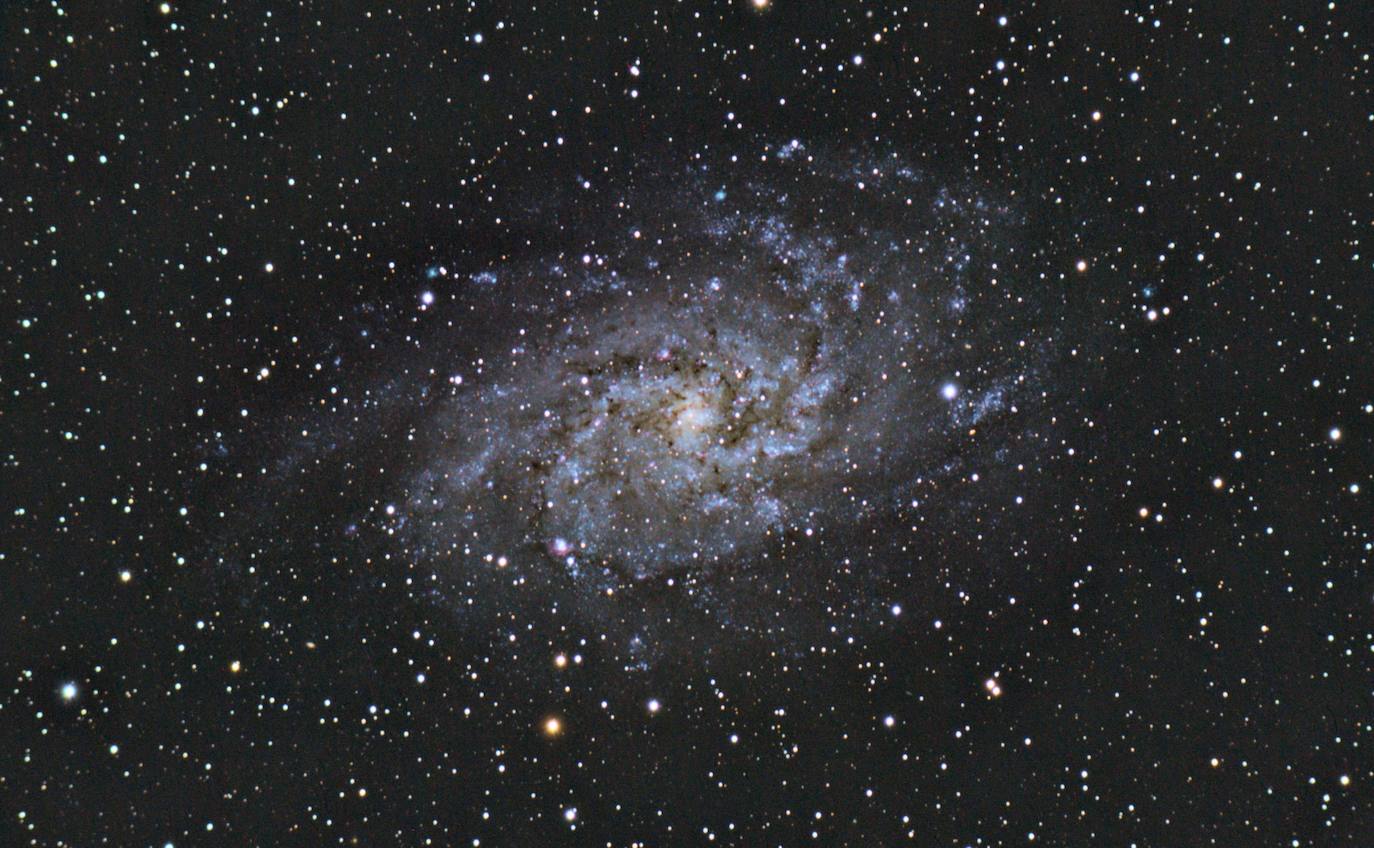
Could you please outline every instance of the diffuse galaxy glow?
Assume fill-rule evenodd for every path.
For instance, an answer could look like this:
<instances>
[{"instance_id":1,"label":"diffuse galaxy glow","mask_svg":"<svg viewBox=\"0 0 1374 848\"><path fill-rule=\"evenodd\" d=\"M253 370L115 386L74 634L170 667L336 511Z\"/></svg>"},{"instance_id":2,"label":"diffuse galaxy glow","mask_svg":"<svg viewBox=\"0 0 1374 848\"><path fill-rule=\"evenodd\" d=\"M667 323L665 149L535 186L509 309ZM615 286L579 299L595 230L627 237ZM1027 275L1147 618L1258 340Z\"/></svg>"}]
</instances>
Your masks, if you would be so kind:
<instances>
[{"instance_id":1,"label":"diffuse galaxy glow","mask_svg":"<svg viewBox=\"0 0 1374 848\"><path fill-rule=\"evenodd\" d=\"M594 247L475 269L455 283L492 299L511 292L538 306L510 327L516 346L476 352L482 368L425 410L417 435L417 460L405 488L403 534L413 557L441 556L460 573L499 568L527 579L556 570L577 584L606 588L665 574L710 575L715 568L766 570L769 550L790 539L800 544L822 528L840 532L872 513L911 509L913 488L991 459L1024 421L1054 344L1055 327L1041 323L1038 306L1005 276L1028 273L1017 202L924 177L896 156L820 156L796 142L767 150L758 163L713 165L700 160L678 171L645 178L594 217Z\"/></svg>"}]
</instances>

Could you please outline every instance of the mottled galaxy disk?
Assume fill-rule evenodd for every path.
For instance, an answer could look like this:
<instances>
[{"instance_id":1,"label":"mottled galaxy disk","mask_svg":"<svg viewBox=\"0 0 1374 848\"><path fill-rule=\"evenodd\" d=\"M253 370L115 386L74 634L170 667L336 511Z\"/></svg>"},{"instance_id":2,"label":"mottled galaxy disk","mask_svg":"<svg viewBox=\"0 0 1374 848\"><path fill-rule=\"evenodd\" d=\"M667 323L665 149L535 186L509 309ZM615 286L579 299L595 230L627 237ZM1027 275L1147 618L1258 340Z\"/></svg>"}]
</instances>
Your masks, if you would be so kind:
<instances>
[{"instance_id":1,"label":"mottled galaxy disk","mask_svg":"<svg viewBox=\"0 0 1374 848\"><path fill-rule=\"evenodd\" d=\"M1053 415L1058 328L1071 318L1040 260L1017 192L983 186L968 176L934 175L892 155L815 153L795 141L766 147L755 162L717 161L699 154L680 166L648 165L613 192L535 195L518 211L540 251L509 249L492 258L473 245L432 273L420 301L422 330L388 370L414 376L368 388L373 414L346 429L348 464L372 454L389 468L373 502L348 519L352 538L377 540L376 558L404 562L418 584L465 609L560 606L599 621L617 620L630 637L693 613L727 626L760 627L780 609L839 596L849 605L888 605L869 588L882 582L887 565L874 526L955 514L963 527L1012 494L989 477L1007 466L1026 433ZM479 336L452 332L456 319L486 314L487 331ZM845 558L833 559L824 544L848 538Z\"/></svg>"}]
</instances>

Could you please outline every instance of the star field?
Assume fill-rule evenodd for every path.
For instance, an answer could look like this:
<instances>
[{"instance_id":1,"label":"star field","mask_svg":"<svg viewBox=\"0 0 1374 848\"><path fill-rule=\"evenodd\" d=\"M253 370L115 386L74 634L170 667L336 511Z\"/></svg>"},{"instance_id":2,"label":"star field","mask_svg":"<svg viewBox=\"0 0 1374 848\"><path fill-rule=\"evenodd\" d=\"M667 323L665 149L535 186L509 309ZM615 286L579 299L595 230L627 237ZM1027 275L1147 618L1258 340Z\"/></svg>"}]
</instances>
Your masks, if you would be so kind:
<instances>
[{"instance_id":1,"label":"star field","mask_svg":"<svg viewBox=\"0 0 1374 848\"><path fill-rule=\"evenodd\" d=\"M1365 845L1374 823L1374 641L1371 290L1371 22L1359 4L734 2L488 4L7 4L0 12L0 289L5 307L0 399L0 845L933 846Z\"/></svg>"}]
</instances>

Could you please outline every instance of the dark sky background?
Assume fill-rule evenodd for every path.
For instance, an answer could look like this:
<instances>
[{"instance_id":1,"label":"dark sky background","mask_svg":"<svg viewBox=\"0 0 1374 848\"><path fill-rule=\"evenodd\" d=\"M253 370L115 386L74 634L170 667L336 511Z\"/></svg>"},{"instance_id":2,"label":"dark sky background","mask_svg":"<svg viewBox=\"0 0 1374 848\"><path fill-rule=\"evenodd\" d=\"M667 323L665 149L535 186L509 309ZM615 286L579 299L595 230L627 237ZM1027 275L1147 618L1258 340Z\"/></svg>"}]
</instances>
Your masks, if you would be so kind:
<instances>
[{"instance_id":1,"label":"dark sky background","mask_svg":"<svg viewBox=\"0 0 1374 848\"><path fill-rule=\"evenodd\" d=\"M1367 845L1374 827L1373 349L1371 14L1358 3L997 3L645 2L505 4L22 3L0 9L0 457L0 844L9 845L1243 845ZM408 586L403 552L351 547L344 508L320 506L325 485L359 508L374 501L367 472L297 486L291 467L348 464L292 438L331 386L361 398L418 375L422 313L415 308L435 269L481 269L548 247L516 222L542 192L574 195L560 214L595 233L595 201L577 202L635 183L637 169L701 153L747 158L794 138L831 148L899 151L907 162L1016 196L1028 211L1023 242L1045 241L1045 260L1087 319L1070 328L1056 391L1068 402L1038 443L1034 520L966 514L952 497L897 571L906 587L866 621L829 619L799 590L795 614L829 639L747 647L718 632L643 665L591 628L512 620L490 632L465 621L463 605ZM479 349L502 329L475 312L453 329ZM386 442L357 463L386 464Z\"/></svg>"}]
</instances>

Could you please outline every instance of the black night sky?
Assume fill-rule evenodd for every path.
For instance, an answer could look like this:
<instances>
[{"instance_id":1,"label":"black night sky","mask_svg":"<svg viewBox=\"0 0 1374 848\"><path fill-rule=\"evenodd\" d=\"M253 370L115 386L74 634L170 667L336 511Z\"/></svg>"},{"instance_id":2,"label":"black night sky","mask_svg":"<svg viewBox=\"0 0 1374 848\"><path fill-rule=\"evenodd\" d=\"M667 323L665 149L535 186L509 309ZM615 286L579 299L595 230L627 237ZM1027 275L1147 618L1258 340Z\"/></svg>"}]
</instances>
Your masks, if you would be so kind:
<instances>
[{"instance_id":1,"label":"black night sky","mask_svg":"<svg viewBox=\"0 0 1374 848\"><path fill-rule=\"evenodd\" d=\"M346 845L527 846L1360 846L1374 838L1374 451L1373 16L1358 3L863 3L775 0L549 3L58 3L0 8L0 345L0 844L45 846Z\"/></svg>"}]
</instances>

